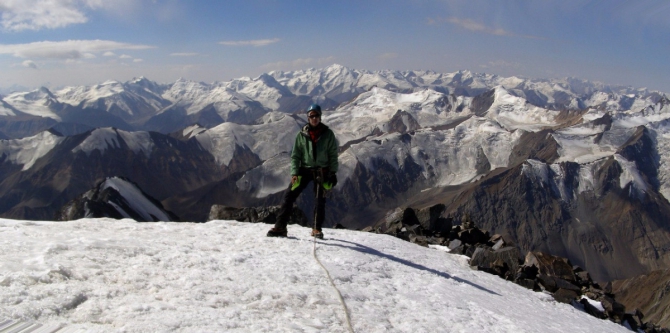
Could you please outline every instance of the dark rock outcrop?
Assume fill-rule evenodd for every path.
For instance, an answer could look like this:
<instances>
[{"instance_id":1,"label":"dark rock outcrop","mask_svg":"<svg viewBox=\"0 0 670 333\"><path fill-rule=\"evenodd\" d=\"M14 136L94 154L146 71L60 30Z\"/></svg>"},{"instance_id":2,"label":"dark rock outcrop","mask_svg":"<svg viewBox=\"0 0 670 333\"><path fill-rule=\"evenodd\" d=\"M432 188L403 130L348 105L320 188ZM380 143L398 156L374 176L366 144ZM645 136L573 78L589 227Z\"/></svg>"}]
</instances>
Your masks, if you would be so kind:
<instances>
[{"instance_id":1,"label":"dark rock outcrop","mask_svg":"<svg viewBox=\"0 0 670 333\"><path fill-rule=\"evenodd\" d=\"M208 220L233 220L243 222L263 223L274 224L281 207L280 206L260 207L244 207L242 208L230 207L222 205L213 205L210 210L209 216ZM288 224L297 224L302 226L309 227L310 224L304 212L297 207L294 207Z\"/></svg>"},{"instance_id":2,"label":"dark rock outcrop","mask_svg":"<svg viewBox=\"0 0 670 333\"><path fill-rule=\"evenodd\" d=\"M388 123L388 133L405 133L419 129L421 127L416 119L409 113L403 110L397 110L397 111Z\"/></svg>"}]
</instances>

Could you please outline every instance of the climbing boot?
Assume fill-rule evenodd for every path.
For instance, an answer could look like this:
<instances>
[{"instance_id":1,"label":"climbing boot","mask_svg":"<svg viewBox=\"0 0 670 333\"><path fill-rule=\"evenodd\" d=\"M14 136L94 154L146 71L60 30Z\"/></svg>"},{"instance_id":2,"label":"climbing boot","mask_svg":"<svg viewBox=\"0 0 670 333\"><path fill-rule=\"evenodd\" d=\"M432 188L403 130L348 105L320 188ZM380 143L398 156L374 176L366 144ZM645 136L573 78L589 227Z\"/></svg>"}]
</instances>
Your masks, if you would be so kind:
<instances>
[{"instance_id":1,"label":"climbing boot","mask_svg":"<svg viewBox=\"0 0 670 333\"><path fill-rule=\"evenodd\" d=\"M280 229L275 227L275 228L270 229L267 234L267 237L287 237L287 229Z\"/></svg>"},{"instance_id":2,"label":"climbing boot","mask_svg":"<svg viewBox=\"0 0 670 333\"><path fill-rule=\"evenodd\" d=\"M320 238L318 239L323 239L324 236L323 235L322 231L315 229L313 229L311 235L313 237Z\"/></svg>"}]
</instances>

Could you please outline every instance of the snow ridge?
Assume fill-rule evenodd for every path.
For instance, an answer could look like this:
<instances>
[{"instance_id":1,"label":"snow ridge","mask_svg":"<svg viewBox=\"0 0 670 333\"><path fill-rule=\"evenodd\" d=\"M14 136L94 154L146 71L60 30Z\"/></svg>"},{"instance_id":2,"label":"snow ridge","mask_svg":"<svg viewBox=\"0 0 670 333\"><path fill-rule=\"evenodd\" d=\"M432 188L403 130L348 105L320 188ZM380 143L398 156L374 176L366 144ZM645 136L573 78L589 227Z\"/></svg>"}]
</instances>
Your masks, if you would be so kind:
<instances>
[{"instance_id":1,"label":"snow ridge","mask_svg":"<svg viewBox=\"0 0 670 333\"><path fill-rule=\"evenodd\" d=\"M112 128L100 128L92 131L88 137L80 144L71 151L74 153L81 151L89 155L94 151L97 150L103 153L108 149L114 149L121 148L121 142L128 146L134 153L143 153L148 159L154 147L153 140L148 132L129 132Z\"/></svg>"},{"instance_id":2,"label":"snow ridge","mask_svg":"<svg viewBox=\"0 0 670 333\"><path fill-rule=\"evenodd\" d=\"M125 200L127 204L136 212L141 215L145 221L152 221L156 220L163 221L171 221L171 218L162 210L149 200L146 197L136 185L117 177L111 177L106 179L100 187L100 191L101 191L107 188L112 188L118 192ZM108 202L113 205L120 214L125 218L133 218L120 207L112 202Z\"/></svg>"}]
</instances>

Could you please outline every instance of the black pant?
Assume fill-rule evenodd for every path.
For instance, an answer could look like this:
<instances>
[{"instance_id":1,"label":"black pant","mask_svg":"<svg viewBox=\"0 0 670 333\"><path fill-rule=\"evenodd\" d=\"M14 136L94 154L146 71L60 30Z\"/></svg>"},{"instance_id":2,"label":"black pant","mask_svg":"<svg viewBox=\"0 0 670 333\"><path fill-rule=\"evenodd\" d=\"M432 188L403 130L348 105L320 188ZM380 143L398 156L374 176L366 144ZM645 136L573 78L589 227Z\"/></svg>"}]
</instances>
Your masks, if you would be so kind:
<instances>
[{"instance_id":1,"label":"black pant","mask_svg":"<svg viewBox=\"0 0 670 333\"><path fill-rule=\"evenodd\" d=\"M314 228L320 231L325 217L325 205L326 201L325 196L325 191L322 186L323 176L323 169L307 169L301 168L299 171L301 178L299 186L292 190L292 184L290 184L284 195L283 200L275 226L275 228L281 229L285 229L291 216L294 204L298 197L309 184L313 182L316 200L314 211L314 220L315 224Z\"/></svg>"}]
</instances>

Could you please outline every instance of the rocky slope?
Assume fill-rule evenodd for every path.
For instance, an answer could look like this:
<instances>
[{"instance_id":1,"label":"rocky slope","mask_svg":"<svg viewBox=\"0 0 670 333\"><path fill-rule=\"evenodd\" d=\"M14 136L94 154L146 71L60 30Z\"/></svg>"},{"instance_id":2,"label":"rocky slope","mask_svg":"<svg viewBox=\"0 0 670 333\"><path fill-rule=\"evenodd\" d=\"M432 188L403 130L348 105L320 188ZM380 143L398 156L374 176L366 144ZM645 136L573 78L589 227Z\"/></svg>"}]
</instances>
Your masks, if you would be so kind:
<instances>
[{"instance_id":1,"label":"rocky slope","mask_svg":"<svg viewBox=\"0 0 670 333\"><path fill-rule=\"evenodd\" d=\"M670 291L670 270L665 269L651 272L647 274L624 280L620 280L612 282L613 292L617 294L617 299L629 308L636 309L640 309L645 315L645 320L656 324L662 327L670 327L670 297L667 296Z\"/></svg>"}]
</instances>

